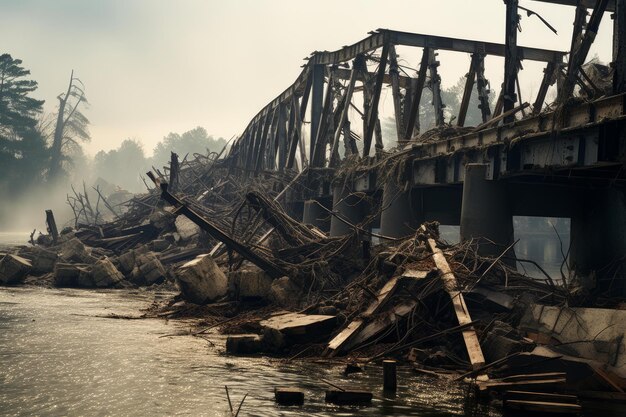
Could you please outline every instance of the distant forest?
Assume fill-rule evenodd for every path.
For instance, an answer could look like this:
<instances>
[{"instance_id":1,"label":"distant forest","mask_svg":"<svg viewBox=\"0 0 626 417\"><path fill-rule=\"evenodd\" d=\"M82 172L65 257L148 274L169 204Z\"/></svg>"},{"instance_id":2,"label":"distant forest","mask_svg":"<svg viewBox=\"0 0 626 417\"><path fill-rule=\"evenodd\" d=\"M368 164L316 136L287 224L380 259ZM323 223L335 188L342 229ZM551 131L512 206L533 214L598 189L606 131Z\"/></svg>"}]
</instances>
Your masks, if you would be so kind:
<instances>
[{"instance_id":1,"label":"distant forest","mask_svg":"<svg viewBox=\"0 0 626 417\"><path fill-rule=\"evenodd\" d=\"M148 157L140 141L133 139L125 139L118 148L110 151L101 151L91 158L84 153L83 144L91 140L89 121L83 112L89 107L85 86L73 71L69 74L67 86L60 86L56 111L50 115L43 112L44 101L36 98L38 83L30 78L30 71L24 67L22 61L4 53L0 57L0 225L10 223L11 210L15 211L21 201L33 199L30 195L37 195L40 201L53 199L64 201L72 183L81 186L84 181L90 189L92 184L103 180L113 186L133 192L140 191L145 188L140 176L152 166L161 167L169 161L171 151L177 152L182 160L186 154L220 152L227 143L223 138L214 138L201 126L182 133L170 133L161 140L153 150L153 156Z\"/></svg>"},{"instance_id":2,"label":"distant forest","mask_svg":"<svg viewBox=\"0 0 626 417\"><path fill-rule=\"evenodd\" d=\"M45 204L50 205L51 200L65 201L65 195L72 192L69 185L75 185L79 188L85 183L88 190L96 183L105 186L109 191L122 190L137 192L146 189L140 176L153 167L160 168L167 164L170 158L170 152L176 152L181 160L196 153L220 152L226 145L226 140L212 136L201 126L182 133L170 133L161 140L153 150L153 156L147 156L143 145L138 139L126 138L117 149L99 152L92 158L84 153L82 145L90 140L89 121L83 113L89 106L85 91L86 87L74 73L70 73L67 86L60 86L56 111L51 114L44 114L43 109L44 100L35 99L38 83L30 78L30 71L22 66L22 61L3 53L0 57L0 195L4 201L0 202L0 227L10 221L9 210L22 207L23 196L32 205L32 195L44 196ZM466 77L461 77L453 87L441 90L446 122L451 123L458 111ZM423 132L434 126L434 111L432 105L432 93L428 84L423 92L419 113L419 118ZM394 118L387 117L380 119L386 148L397 146ZM465 125L478 125L481 121L477 92L473 90ZM490 102L495 102L494 94L490 91Z\"/></svg>"}]
</instances>

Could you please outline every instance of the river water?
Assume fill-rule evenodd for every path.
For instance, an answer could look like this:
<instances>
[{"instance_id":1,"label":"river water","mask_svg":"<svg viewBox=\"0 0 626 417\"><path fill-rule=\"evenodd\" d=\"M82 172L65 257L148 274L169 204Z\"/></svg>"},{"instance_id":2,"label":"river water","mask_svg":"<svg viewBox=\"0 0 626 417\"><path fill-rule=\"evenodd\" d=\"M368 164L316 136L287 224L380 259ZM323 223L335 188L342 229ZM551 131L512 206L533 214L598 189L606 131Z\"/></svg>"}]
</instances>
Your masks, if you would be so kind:
<instances>
[{"instance_id":1,"label":"river water","mask_svg":"<svg viewBox=\"0 0 626 417\"><path fill-rule=\"evenodd\" d=\"M383 394L381 370L375 366L366 368L365 372L343 377L342 367L301 361L289 362L263 357L232 357L224 354L225 337L212 333L208 341L190 336L161 337L181 331L181 323L156 319L125 320L98 317L112 314L136 316L155 299L170 295L143 291L59 289L31 287L0 287L0 416L128 416L145 415L230 416L224 385L228 385L235 408L247 393L239 416L368 416L391 415L401 416L496 415L494 411L477 410L466 397L464 386L416 374L408 368L399 368L399 387L396 395ZM366 407L335 406L324 403L324 391L328 387L321 379L355 389L371 390L374 394L373 405ZM305 390L305 404L301 407L284 407L274 404L273 391L275 386L296 387Z\"/></svg>"},{"instance_id":2,"label":"river water","mask_svg":"<svg viewBox=\"0 0 626 417\"><path fill-rule=\"evenodd\" d=\"M215 334L211 336L212 345L205 340L191 337L159 337L180 331L179 325L159 319L126 320L95 317L112 314L135 315L154 298L154 294L119 290L103 291L15 287L0 289L0 414L14 416L49 415L95 416L118 415L153 415L228 416L228 407L224 385L228 385L233 402L237 403L248 392L240 416L311 415L319 416L380 415L426 416L477 415L466 403L463 387L412 373L410 369L401 369L399 375L400 386L395 398L382 395L380 368L367 368L365 373L343 377L341 367L299 362L285 363L264 357L246 358L224 356L224 337ZM319 378L331 381L337 385L372 390L375 398L371 407L339 407L325 404L323 398L326 386ZM300 387L305 390L306 400L302 408L276 406L273 400L274 386Z\"/></svg>"}]
</instances>

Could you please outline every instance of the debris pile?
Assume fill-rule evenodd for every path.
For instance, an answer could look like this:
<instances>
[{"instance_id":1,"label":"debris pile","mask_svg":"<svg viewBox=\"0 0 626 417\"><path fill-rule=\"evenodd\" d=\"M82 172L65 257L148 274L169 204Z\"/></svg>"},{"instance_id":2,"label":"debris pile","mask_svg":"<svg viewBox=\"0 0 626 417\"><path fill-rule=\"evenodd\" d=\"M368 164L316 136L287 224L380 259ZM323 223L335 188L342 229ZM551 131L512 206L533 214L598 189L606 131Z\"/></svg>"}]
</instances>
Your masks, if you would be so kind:
<instances>
[{"instance_id":1,"label":"debris pile","mask_svg":"<svg viewBox=\"0 0 626 417\"><path fill-rule=\"evenodd\" d=\"M4 255L0 261L1 284L40 283L62 287L118 288L175 284L181 293L165 303L156 305L147 315L167 318L194 317L198 324L192 335L203 335L215 327L230 335L225 347L230 354L267 354L291 358L342 358L351 365L394 359L410 365L419 374L472 382L478 392L499 399L512 408L549 411L577 409L587 401L608 398L617 403L626 401L625 306L618 300L584 297L584 305L569 286L556 284L548 275L543 281L518 273L506 247L498 257L479 256L478 242L470 241L451 246L440 238L437 223L425 223L407 239L385 239L385 243L370 247L362 225L351 225L353 232L341 237L330 237L316 228L293 219L278 201L285 192L299 192L295 181L303 174L286 173L263 183L231 173L229 165L216 154L180 162L174 153L170 171L148 173L155 185L147 194L132 197L121 212L111 207L115 219L103 222L102 216L89 216L91 223L79 222L90 209L85 197L74 226L57 233L52 216L47 215L50 233Z\"/></svg>"}]
</instances>

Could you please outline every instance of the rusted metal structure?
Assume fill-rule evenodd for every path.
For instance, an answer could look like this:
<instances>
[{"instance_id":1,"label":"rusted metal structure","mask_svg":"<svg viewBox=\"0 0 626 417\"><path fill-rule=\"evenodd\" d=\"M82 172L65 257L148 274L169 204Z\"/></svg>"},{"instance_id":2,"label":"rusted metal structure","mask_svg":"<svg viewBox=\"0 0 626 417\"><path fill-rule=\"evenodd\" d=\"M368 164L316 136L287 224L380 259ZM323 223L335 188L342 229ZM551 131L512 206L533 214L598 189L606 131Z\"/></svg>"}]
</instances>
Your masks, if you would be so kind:
<instances>
[{"instance_id":1,"label":"rusted metal structure","mask_svg":"<svg viewBox=\"0 0 626 417\"><path fill-rule=\"evenodd\" d=\"M568 217L572 219L572 246L569 258L572 268L584 274L601 271L624 275L622 258L626 248L626 200L624 192L624 162L626 118L625 83L626 63L623 38L626 25L626 7L623 0L542 0L551 3L575 6L571 53L519 46L516 34L519 21L518 0L506 0L506 36L503 44L379 29L361 41L332 52L313 52L296 81L255 115L227 155L233 175L268 177L280 188L300 173L283 203L297 217L316 223L311 213L328 212L332 218L316 222L333 235L345 233L354 223L363 228L379 227L383 236L398 237L411 233L423 220L437 220L444 224L461 225L461 239L485 238L494 245L485 245L485 253L499 253L513 241L512 215ZM458 134L429 141L420 140L419 106L424 87L431 89L437 127L445 124L438 71L437 50L468 54L469 69L455 126L464 126L472 91L477 90L483 124L473 129L458 130ZM611 92L598 92L582 68L603 16L612 11L614 33L612 72L614 85ZM391 153L384 152L378 115L382 88L391 88L398 148ZM526 59L545 63L542 83L530 105L519 102L518 73ZM484 59L488 56L504 57L504 82L494 109L490 109ZM421 48L421 60L415 76L400 75L397 46ZM392 182L381 178L379 170L381 159L403 159ZM544 104L549 87L557 83L557 106L546 110ZM362 136L351 130L350 107L361 115ZM588 92L586 100L571 100L576 86ZM363 195L383 206L379 213L372 213L372 204L363 204ZM532 107L523 118L515 115L526 107ZM345 174L347 160L353 168L350 175Z\"/></svg>"}]
</instances>

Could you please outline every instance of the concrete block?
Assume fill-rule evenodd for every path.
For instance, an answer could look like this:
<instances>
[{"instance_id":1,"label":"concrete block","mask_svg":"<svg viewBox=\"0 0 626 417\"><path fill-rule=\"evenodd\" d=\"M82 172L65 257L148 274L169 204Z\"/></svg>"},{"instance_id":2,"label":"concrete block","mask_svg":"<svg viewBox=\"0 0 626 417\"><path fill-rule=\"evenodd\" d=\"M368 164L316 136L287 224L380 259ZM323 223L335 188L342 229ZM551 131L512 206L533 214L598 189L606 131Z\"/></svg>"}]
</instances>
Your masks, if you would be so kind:
<instances>
[{"instance_id":1,"label":"concrete block","mask_svg":"<svg viewBox=\"0 0 626 417\"><path fill-rule=\"evenodd\" d=\"M573 351L580 357L594 360L604 363L612 371L621 377L626 379L626 341L624 337L626 330L626 310L591 308L565 308L554 306L530 305L520 323L520 328L539 332L550 336L566 346L569 351Z\"/></svg>"},{"instance_id":2,"label":"concrete block","mask_svg":"<svg viewBox=\"0 0 626 417\"><path fill-rule=\"evenodd\" d=\"M180 236L182 240L188 240L200 234L201 230L198 226L186 217L181 215L176 218L175 223L176 231Z\"/></svg>"},{"instance_id":3,"label":"concrete block","mask_svg":"<svg viewBox=\"0 0 626 417\"><path fill-rule=\"evenodd\" d=\"M86 264L79 264L57 263L54 269L54 285L58 287L93 287L94 285L90 270Z\"/></svg>"},{"instance_id":4,"label":"concrete block","mask_svg":"<svg viewBox=\"0 0 626 417\"><path fill-rule=\"evenodd\" d=\"M7 285L17 284L23 281L32 268L32 265L30 261L17 255L7 254L0 261L0 284Z\"/></svg>"},{"instance_id":5,"label":"concrete block","mask_svg":"<svg viewBox=\"0 0 626 417\"><path fill-rule=\"evenodd\" d=\"M56 263L59 257L57 253L41 248L37 248L33 253L32 265L33 267L33 272L38 273L48 273L53 271Z\"/></svg>"},{"instance_id":6,"label":"concrete block","mask_svg":"<svg viewBox=\"0 0 626 417\"><path fill-rule=\"evenodd\" d=\"M289 277L282 277L273 281L270 290L269 299L271 301L279 306L286 307L297 305L301 297L301 288L294 283L292 281Z\"/></svg>"},{"instance_id":7,"label":"concrete block","mask_svg":"<svg viewBox=\"0 0 626 417\"><path fill-rule=\"evenodd\" d=\"M229 273L229 287L237 293L241 299L252 298L268 298L270 293L271 287L274 279L258 267L250 266L245 266L247 267Z\"/></svg>"},{"instance_id":8,"label":"concrete block","mask_svg":"<svg viewBox=\"0 0 626 417\"><path fill-rule=\"evenodd\" d=\"M126 275L130 274L133 270L135 266L135 250L130 250L125 252L118 257L119 267L120 271Z\"/></svg>"},{"instance_id":9,"label":"concrete block","mask_svg":"<svg viewBox=\"0 0 626 417\"><path fill-rule=\"evenodd\" d=\"M227 278L214 261L210 255L201 255L181 266L176 272L177 282L181 291L182 296L188 301L198 304L214 300L227 294L228 288L228 282Z\"/></svg>"},{"instance_id":10,"label":"concrete block","mask_svg":"<svg viewBox=\"0 0 626 417\"><path fill-rule=\"evenodd\" d=\"M92 269L93 282L96 287L109 287L114 285L118 283L124 279L124 276L122 275L108 258L99 260L95 263Z\"/></svg>"},{"instance_id":11,"label":"concrete block","mask_svg":"<svg viewBox=\"0 0 626 417\"><path fill-rule=\"evenodd\" d=\"M226 349L227 353L234 354L252 354L257 353L261 351L263 347L261 338L257 335L251 334L253 335L232 335L227 337L226 344Z\"/></svg>"},{"instance_id":12,"label":"concrete block","mask_svg":"<svg viewBox=\"0 0 626 417\"><path fill-rule=\"evenodd\" d=\"M304 402L304 391L294 388L275 388L275 400L278 404L283 405L302 405Z\"/></svg>"},{"instance_id":13,"label":"concrete block","mask_svg":"<svg viewBox=\"0 0 626 417\"><path fill-rule=\"evenodd\" d=\"M72 238L61 245L61 256L64 260L74 262L86 263L90 264L94 263L98 260L90 254L90 252L87 248L78 238Z\"/></svg>"}]
</instances>

